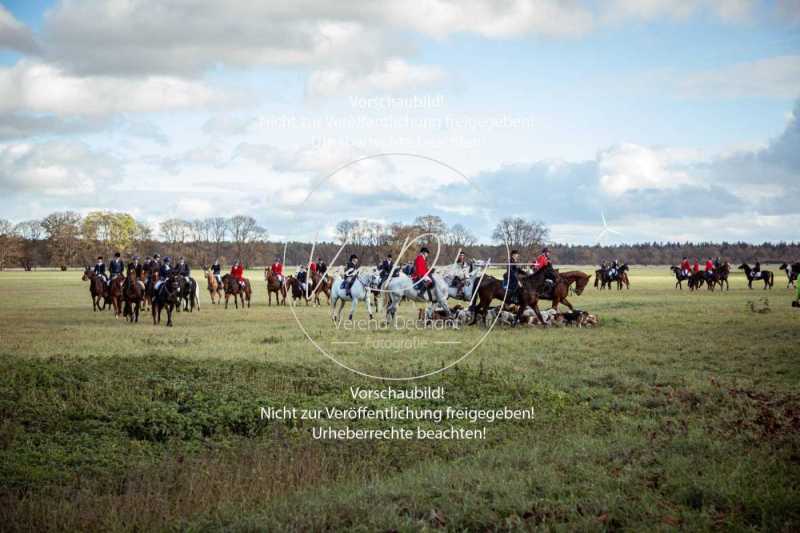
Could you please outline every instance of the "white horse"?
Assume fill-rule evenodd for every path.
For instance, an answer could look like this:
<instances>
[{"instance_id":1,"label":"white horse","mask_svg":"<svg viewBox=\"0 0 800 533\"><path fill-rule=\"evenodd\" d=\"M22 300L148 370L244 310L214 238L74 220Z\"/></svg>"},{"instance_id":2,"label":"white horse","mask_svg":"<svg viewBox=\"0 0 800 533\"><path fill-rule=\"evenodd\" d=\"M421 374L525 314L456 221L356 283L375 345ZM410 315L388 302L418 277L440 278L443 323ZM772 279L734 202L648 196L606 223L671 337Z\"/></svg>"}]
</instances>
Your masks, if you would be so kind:
<instances>
[{"instance_id":1,"label":"white horse","mask_svg":"<svg viewBox=\"0 0 800 533\"><path fill-rule=\"evenodd\" d=\"M371 292L370 288L374 275L369 273L358 273L352 284L349 297L346 290L342 286L343 278L337 275L333 282L331 289L331 318L336 322L341 320L341 316L345 301L350 301L352 302L349 320L352 320L359 300L365 300L370 320L373 318L370 296ZM341 302L337 314L336 307L337 302Z\"/></svg>"},{"instance_id":2,"label":"white horse","mask_svg":"<svg viewBox=\"0 0 800 533\"><path fill-rule=\"evenodd\" d=\"M481 275L480 270L476 270L469 274L464 275L461 271L454 273L446 273L443 277L447 285L449 297L458 300L467 301L467 302L471 301L474 287ZM457 286L453 286L453 282L456 276L458 276L463 284L462 290L460 292Z\"/></svg>"},{"instance_id":3,"label":"white horse","mask_svg":"<svg viewBox=\"0 0 800 533\"><path fill-rule=\"evenodd\" d=\"M386 314L387 321L394 319L397 308L400 302L404 297L410 300L420 302L427 302L431 301L427 290L420 296L417 286L415 286L413 281L404 273L400 272L396 277L390 278L386 284L385 289L389 296L389 301ZM428 276L434 281L434 286L431 290L433 299L431 303L437 304L444 310L449 313L450 311L447 304L448 294L448 285L443 276L437 273L433 273Z\"/></svg>"}]
</instances>

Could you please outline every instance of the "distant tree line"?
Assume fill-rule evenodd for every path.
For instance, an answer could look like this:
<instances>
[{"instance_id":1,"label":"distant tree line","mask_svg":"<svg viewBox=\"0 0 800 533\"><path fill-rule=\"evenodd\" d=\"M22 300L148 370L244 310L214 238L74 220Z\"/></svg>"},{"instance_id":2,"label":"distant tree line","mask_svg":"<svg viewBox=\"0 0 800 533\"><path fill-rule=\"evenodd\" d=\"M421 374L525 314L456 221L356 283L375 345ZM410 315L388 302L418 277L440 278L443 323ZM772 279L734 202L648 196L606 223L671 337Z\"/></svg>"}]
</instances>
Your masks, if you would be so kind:
<instances>
[{"instance_id":1,"label":"distant tree line","mask_svg":"<svg viewBox=\"0 0 800 533\"><path fill-rule=\"evenodd\" d=\"M92 265L97 255L109 256L118 250L126 258L135 254L143 257L157 253L176 257L182 256L195 267L211 264L218 257L227 265L237 258L250 267L268 266L276 257L285 258L288 266L307 262L312 252L311 242L277 242L269 240L267 230L259 225L253 217L242 215L187 220L172 218L159 223L159 238L154 237L152 229L126 213L95 211L83 216L71 211L54 212L42 219L15 223L0 218L0 268L72 267ZM330 262L344 244L336 263L343 264L352 252L360 256L363 264L376 264L389 252L396 258L404 245L408 247L401 261L410 261L423 244L440 253L439 264L451 263L461 249L471 258L501 263L507 260L507 248L520 250L523 260L531 261L549 240L549 230L543 222L515 217L503 218L492 230L492 244L482 243L462 224L449 225L438 216L424 214L409 224L399 222L385 224L361 220L343 220L336 225L335 241L313 244L313 259L320 257ZM718 256L730 262L771 262L800 260L800 243L705 243L654 242L626 245L573 245L549 243L556 264L595 264L616 259L630 264L647 265L677 264L683 256L702 259Z\"/></svg>"}]
</instances>

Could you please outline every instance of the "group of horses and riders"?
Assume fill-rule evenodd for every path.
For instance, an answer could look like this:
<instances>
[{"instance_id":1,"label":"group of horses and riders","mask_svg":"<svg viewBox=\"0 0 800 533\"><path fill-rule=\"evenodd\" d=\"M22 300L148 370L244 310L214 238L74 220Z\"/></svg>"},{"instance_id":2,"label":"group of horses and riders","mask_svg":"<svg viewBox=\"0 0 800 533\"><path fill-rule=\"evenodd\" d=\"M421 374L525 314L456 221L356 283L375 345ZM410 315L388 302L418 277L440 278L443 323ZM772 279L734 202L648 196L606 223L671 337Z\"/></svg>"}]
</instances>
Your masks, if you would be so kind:
<instances>
[{"instance_id":1,"label":"group of horses and riders","mask_svg":"<svg viewBox=\"0 0 800 533\"><path fill-rule=\"evenodd\" d=\"M620 264L619 260L615 260L610 263L604 262L600 265L600 268L595 271L595 278L594 287L602 290L606 288L610 290L613 282L617 284L617 289L620 290L624 287L630 290L630 281L628 275L629 267L626 263Z\"/></svg>"},{"instance_id":2,"label":"group of horses and riders","mask_svg":"<svg viewBox=\"0 0 800 533\"><path fill-rule=\"evenodd\" d=\"M252 286L250 280L244 276L244 266L242 262L237 259L234 261L229 272L222 274L222 267L219 257L213 263L210 268L204 266L204 272L207 282L207 289L209 293L212 304L220 304L224 295L225 307L227 310L230 298L232 295L235 307L239 309L239 302L243 308L251 306Z\"/></svg>"},{"instance_id":3,"label":"group of horses and riders","mask_svg":"<svg viewBox=\"0 0 800 533\"><path fill-rule=\"evenodd\" d=\"M160 323L162 309L167 311L167 326L172 326L172 315L174 310L192 311L199 308L199 295L196 281L191 277L191 270L186 260L181 256L174 266L170 257L161 258L159 254L147 257L143 263L135 254L126 265L117 251L107 268L102 256L98 256L95 265L86 267L83 274L83 280L88 281L94 311L110 308L114 311L116 318L121 316L132 322L138 322L141 309L151 308L154 324Z\"/></svg>"},{"instance_id":4,"label":"group of horses and riders","mask_svg":"<svg viewBox=\"0 0 800 533\"><path fill-rule=\"evenodd\" d=\"M286 297L288 293L291 297L292 301L303 300L308 304L313 301L315 305L320 305L320 294L325 294L330 302L330 293L331 281L327 273L328 265L320 256L316 262L312 261L307 265L300 265L294 275L285 276L283 272L283 264L279 257L275 257L273 264L264 269L264 278L267 288L268 305L272 306L272 295L275 294L277 305L286 305Z\"/></svg>"},{"instance_id":5,"label":"group of horses and riders","mask_svg":"<svg viewBox=\"0 0 800 533\"><path fill-rule=\"evenodd\" d=\"M494 299L500 299L507 305L515 305L520 322L526 309L532 309L541 323L545 323L538 306L539 299L550 300L555 310L562 303L574 311L567 297L573 283L575 293L580 295L588 284L591 276L579 271L561 272L553 268L549 249L545 247L533 263L520 262L519 250L511 251L509 263L497 265L506 267L502 280L487 274L486 268L476 268L474 262L468 260L462 251L452 265L444 267L441 272L428 264L430 250L424 245L411 264L402 267L395 264L389 253L375 270L362 269L358 256L354 254L350 256L342 275L335 278L331 287L331 308L333 320L340 321L345 301L351 301L349 319L352 320L358 301L365 301L369 318L373 318L372 304L379 306L379 296L383 295L386 302L386 321L393 320L400 302L404 299L431 304L447 315L451 313L447 302L449 298L468 302L472 317L470 324L476 324L478 317L485 317Z\"/></svg>"},{"instance_id":6,"label":"group of horses and riders","mask_svg":"<svg viewBox=\"0 0 800 533\"><path fill-rule=\"evenodd\" d=\"M670 267L676 278L675 288L683 289L683 282L686 281L688 287L691 291L698 290L705 284L708 290L713 291L717 287L721 289L730 290L728 278L730 274L730 266L727 262L723 262L720 257L712 258L708 257L703 268L701 268L700 261L697 257L692 265L689 260L688 257L684 256L679 266L674 266Z\"/></svg>"}]
</instances>

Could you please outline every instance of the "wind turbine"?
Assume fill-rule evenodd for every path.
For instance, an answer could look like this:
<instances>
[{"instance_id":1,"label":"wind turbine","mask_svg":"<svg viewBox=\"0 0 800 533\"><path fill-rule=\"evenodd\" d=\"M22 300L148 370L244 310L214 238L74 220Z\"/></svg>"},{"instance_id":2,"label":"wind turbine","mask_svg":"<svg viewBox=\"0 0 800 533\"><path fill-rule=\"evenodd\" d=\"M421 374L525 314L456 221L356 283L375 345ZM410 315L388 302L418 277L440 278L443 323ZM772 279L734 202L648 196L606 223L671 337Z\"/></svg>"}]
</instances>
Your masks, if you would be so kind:
<instances>
[{"instance_id":1,"label":"wind turbine","mask_svg":"<svg viewBox=\"0 0 800 533\"><path fill-rule=\"evenodd\" d=\"M603 211L601 211L601 216L603 227L602 231L598 234L597 238L598 244L602 244L603 239L607 237L609 234L613 234L621 236L622 234L618 231L608 226L606 219L604 215Z\"/></svg>"}]
</instances>

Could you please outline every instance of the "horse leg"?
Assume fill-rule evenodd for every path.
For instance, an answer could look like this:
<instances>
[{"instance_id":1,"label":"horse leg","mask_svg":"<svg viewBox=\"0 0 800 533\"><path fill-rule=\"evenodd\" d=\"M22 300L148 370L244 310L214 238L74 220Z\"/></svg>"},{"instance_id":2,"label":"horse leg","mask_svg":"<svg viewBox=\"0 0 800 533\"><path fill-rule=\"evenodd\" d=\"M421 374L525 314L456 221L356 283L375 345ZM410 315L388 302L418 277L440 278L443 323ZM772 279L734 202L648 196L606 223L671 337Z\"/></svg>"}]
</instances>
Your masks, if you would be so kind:
<instances>
[{"instance_id":1,"label":"horse leg","mask_svg":"<svg viewBox=\"0 0 800 533\"><path fill-rule=\"evenodd\" d=\"M171 304L167 304L167 317L168 317L166 326L168 327L172 327L173 326L172 321L172 315L174 308L174 307L178 307L181 305L174 306L170 303Z\"/></svg>"},{"instance_id":2,"label":"horse leg","mask_svg":"<svg viewBox=\"0 0 800 533\"><path fill-rule=\"evenodd\" d=\"M229 298L229 294L226 290L225 297L225 309L229 308L228 307Z\"/></svg>"}]
</instances>

